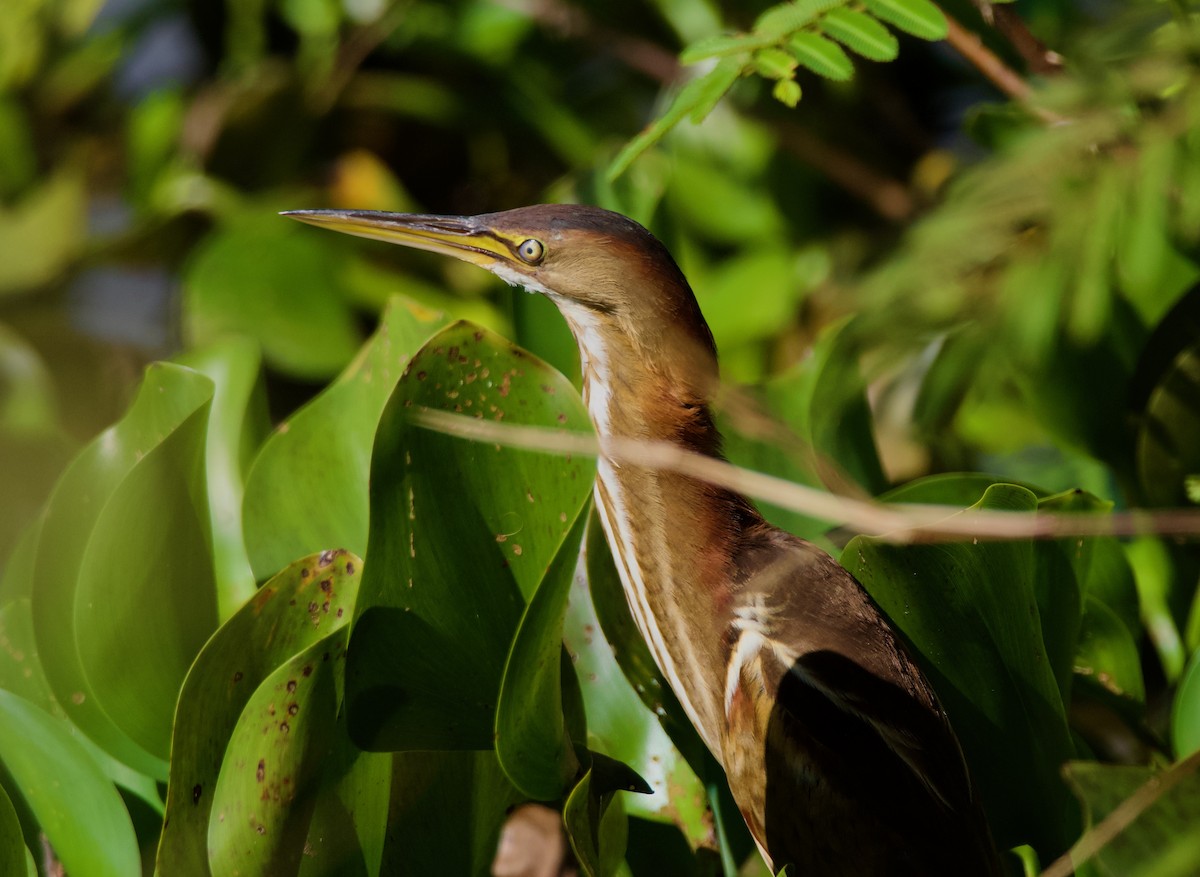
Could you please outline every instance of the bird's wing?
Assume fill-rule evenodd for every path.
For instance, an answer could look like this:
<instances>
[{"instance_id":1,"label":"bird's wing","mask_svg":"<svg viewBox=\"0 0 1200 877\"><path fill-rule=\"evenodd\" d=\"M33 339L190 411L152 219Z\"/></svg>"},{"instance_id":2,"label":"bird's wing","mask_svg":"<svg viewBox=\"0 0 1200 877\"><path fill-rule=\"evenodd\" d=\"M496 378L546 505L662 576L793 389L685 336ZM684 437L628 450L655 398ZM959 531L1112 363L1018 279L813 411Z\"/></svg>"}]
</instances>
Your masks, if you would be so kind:
<instances>
[{"instance_id":1,"label":"bird's wing","mask_svg":"<svg viewBox=\"0 0 1200 877\"><path fill-rule=\"evenodd\" d=\"M959 834L958 850L905 851L919 862L948 854L983 863L991 847L958 742L927 681L879 611L854 578L827 555L799 539L775 531L757 552L743 556L743 587L736 598L729 636L729 668L725 692L727 740L762 739L768 776L764 815L758 814L768 838L771 834L770 783L787 773L820 807L834 811L844 806L848 817L866 808L877 820L875 834L895 832L897 849L903 847L902 837L929 837L931 825L944 825L948 834ZM779 825L775 830L785 834L793 829Z\"/></svg>"}]
</instances>

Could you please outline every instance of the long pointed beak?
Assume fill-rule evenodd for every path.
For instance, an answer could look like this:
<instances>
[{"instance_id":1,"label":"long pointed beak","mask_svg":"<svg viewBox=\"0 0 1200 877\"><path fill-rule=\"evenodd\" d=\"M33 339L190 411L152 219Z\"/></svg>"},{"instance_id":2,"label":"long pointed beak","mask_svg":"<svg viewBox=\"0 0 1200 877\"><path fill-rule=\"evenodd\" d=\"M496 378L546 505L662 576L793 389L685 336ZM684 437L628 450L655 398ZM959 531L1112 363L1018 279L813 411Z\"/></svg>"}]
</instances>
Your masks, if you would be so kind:
<instances>
[{"instance_id":1,"label":"long pointed beak","mask_svg":"<svg viewBox=\"0 0 1200 877\"><path fill-rule=\"evenodd\" d=\"M297 210L280 213L303 222L358 236L448 255L492 270L498 264L513 265L515 261L512 245L474 217L390 213L378 211Z\"/></svg>"}]
</instances>

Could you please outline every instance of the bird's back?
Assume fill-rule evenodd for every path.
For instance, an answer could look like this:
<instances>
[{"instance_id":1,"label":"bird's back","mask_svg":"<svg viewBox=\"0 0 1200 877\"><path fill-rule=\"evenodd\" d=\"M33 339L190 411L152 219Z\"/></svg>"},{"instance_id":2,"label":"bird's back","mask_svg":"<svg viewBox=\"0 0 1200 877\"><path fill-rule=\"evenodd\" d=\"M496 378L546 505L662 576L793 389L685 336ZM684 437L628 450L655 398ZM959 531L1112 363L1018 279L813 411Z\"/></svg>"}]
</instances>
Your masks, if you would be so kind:
<instances>
[{"instance_id":1,"label":"bird's back","mask_svg":"<svg viewBox=\"0 0 1200 877\"><path fill-rule=\"evenodd\" d=\"M764 524L749 530L737 559L739 586L734 596L733 620L726 638L731 663L724 691L726 724L721 757L746 822L777 870L790 862L803 875L997 875L1001 873L979 803L973 795L959 745L928 682L861 585L828 555L804 541Z\"/></svg>"}]
</instances>

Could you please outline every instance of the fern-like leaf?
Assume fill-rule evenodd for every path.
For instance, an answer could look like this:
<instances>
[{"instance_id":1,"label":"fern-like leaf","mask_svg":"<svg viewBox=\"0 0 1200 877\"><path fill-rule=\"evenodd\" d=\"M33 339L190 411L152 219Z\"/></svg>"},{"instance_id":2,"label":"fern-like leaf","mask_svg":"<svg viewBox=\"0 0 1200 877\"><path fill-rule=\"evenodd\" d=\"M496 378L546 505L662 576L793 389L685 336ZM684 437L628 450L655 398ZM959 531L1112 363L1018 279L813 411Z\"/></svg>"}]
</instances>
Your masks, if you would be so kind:
<instances>
[{"instance_id":1,"label":"fern-like leaf","mask_svg":"<svg viewBox=\"0 0 1200 877\"><path fill-rule=\"evenodd\" d=\"M875 19L863 13L846 9L835 9L826 14L820 21L820 27L825 34L842 43L858 54L870 60L881 61L891 61L897 57L899 48L895 36Z\"/></svg>"},{"instance_id":2,"label":"fern-like leaf","mask_svg":"<svg viewBox=\"0 0 1200 877\"><path fill-rule=\"evenodd\" d=\"M821 76L837 81L847 81L853 77L853 64L840 45L815 33L802 31L792 35L789 39L787 45L792 54L800 64Z\"/></svg>"},{"instance_id":3,"label":"fern-like leaf","mask_svg":"<svg viewBox=\"0 0 1200 877\"><path fill-rule=\"evenodd\" d=\"M906 32L923 39L934 41L945 39L948 32L947 20L940 9L929 0L865 0L865 6L870 13L880 19L889 23Z\"/></svg>"},{"instance_id":4,"label":"fern-like leaf","mask_svg":"<svg viewBox=\"0 0 1200 877\"><path fill-rule=\"evenodd\" d=\"M680 55L680 62L686 66L713 57L726 57L742 53L746 53L773 45L777 40L777 36L751 33L734 35L720 35L704 38L685 48Z\"/></svg>"},{"instance_id":5,"label":"fern-like leaf","mask_svg":"<svg viewBox=\"0 0 1200 877\"><path fill-rule=\"evenodd\" d=\"M620 176L639 155L659 140L673 127L688 116L694 122L702 121L742 73L742 62L735 58L726 58L706 74L689 82L675 97L668 110L628 143L613 160L607 172L608 179L613 180Z\"/></svg>"},{"instance_id":6,"label":"fern-like leaf","mask_svg":"<svg viewBox=\"0 0 1200 877\"><path fill-rule=\"evenodd\" d=\"M763 12L756 21L753 29L754 33L778 39L809 24L823 13L837 6L844 5L848 0L795 0L795 2L784 3L771 7Z\"/></svg>"}]
</instances>

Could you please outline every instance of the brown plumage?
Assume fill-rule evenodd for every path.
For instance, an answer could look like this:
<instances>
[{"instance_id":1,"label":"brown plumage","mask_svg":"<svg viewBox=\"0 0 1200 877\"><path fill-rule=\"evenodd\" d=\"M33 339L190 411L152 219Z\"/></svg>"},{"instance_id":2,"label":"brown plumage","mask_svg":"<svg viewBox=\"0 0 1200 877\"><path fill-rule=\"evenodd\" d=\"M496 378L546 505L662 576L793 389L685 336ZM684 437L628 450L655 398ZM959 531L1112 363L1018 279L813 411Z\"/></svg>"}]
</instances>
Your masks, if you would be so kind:
<instances>
[{"instance_id":1,"label":"brown plumage","mask_svg":"<svg viewBox=\"0 0 1200 877\"><path fill-rule=\"evenodd\" d=\"M597 506L633 615L656 661L702 739L725 769L736 801L765 859L775 870L792 863L798 875L999 875L1000 867L954 733L925 678L874 603L850 574L816 547L767 524L745 498L686 476L600 458L595 492ZM545 205L474 217L439 217L309 210L292 215L308 222L459 257L550 298L566 318L580 349L586 401L598 435L668 441L704 455L719 456L721 443L708 406L718 383L714 342L686 280L663 245L636 222L591 206Z\"/></svg>"}]
</instances>

